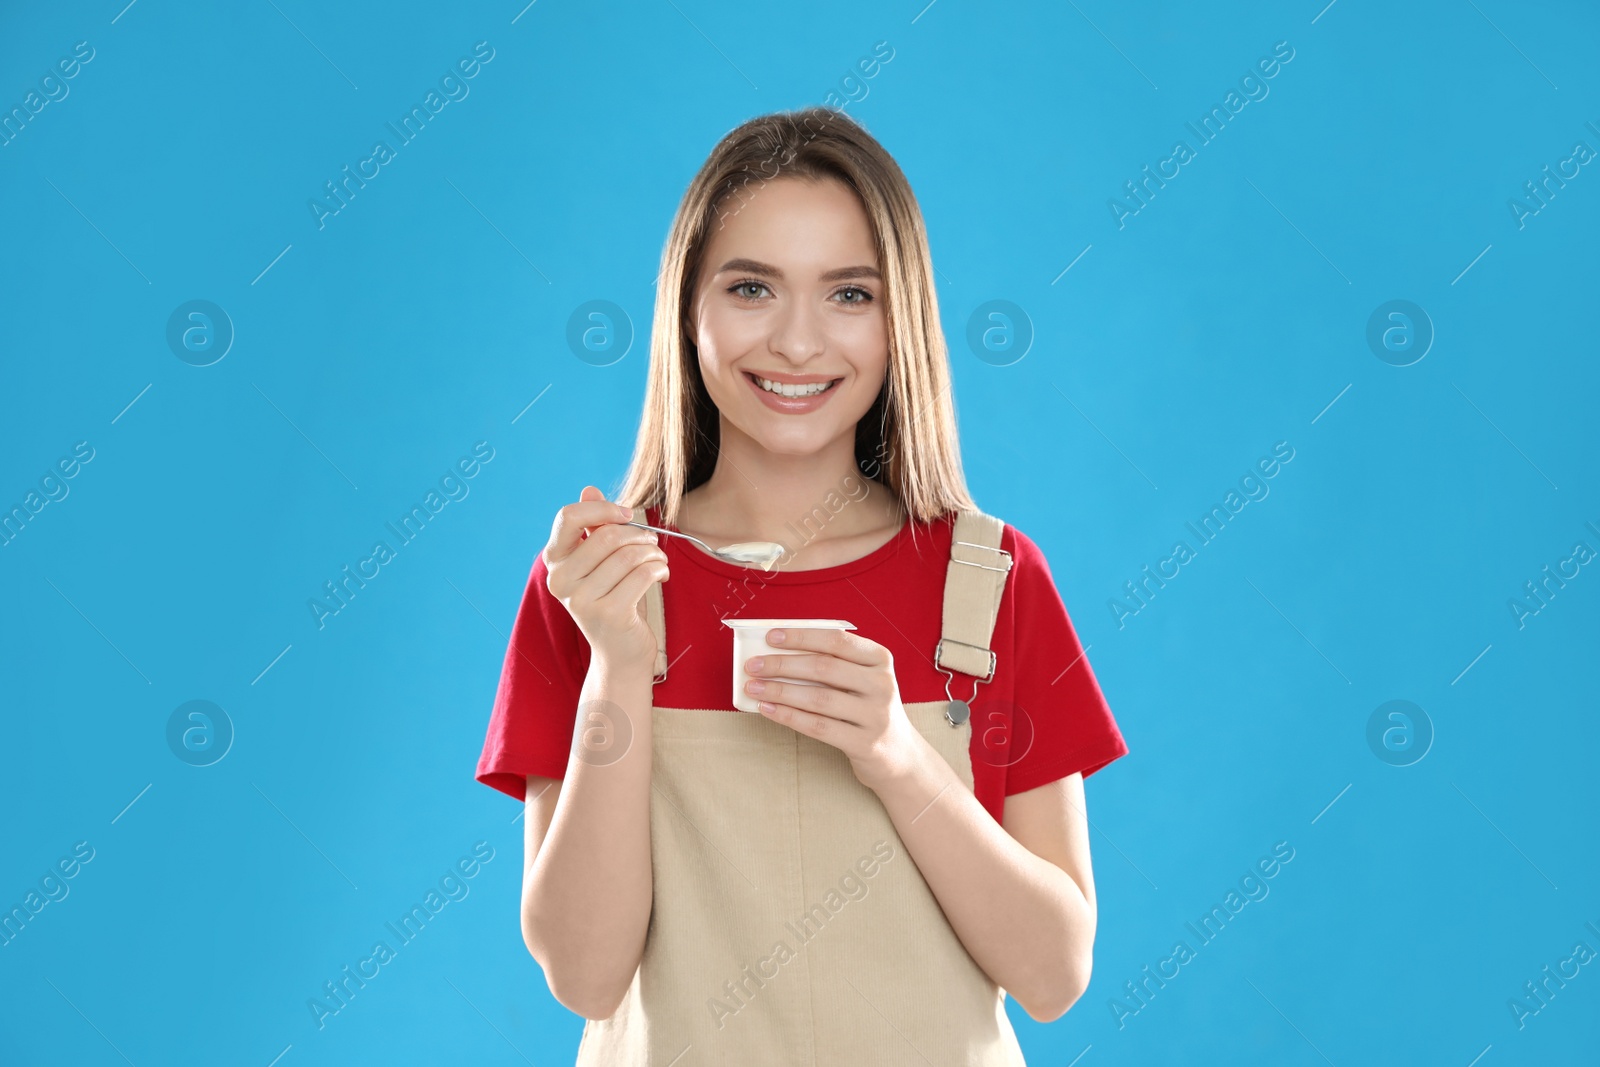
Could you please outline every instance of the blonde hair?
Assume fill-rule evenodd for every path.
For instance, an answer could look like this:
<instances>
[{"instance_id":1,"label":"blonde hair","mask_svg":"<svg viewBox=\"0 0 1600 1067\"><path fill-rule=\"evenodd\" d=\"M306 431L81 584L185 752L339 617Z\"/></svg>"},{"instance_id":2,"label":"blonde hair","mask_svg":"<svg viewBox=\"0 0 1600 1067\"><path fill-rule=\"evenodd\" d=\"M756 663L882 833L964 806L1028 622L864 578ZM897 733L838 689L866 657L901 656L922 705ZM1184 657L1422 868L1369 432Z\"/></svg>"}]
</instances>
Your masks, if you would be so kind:
<instances>
[{"instance_id":1,"label":"blonde hair","mask_svg":"<svg viewBox=\"0 0 1600 1067\"><path fill-rule=\"evenodd\" d=\"M857 472L893 490L912 522L927 522L958 508L974 508L960 461L947 348L940 324L928 242L921 213L906 177L889 153L854 120L828 107L812 107L756 117L731 130L717 145L685 191L664 247L654 312L645 400L632 462L614 499L631 507L658 506L663 522L675 524L683 495L709 479L715 467L720 427L718 412L705 387L685 325L709 235L744 204L744 190L780 178L837 179L856 192L869 219L883 276L889 357L884 387L856 428Z\"/></svg>"}]
</instances>

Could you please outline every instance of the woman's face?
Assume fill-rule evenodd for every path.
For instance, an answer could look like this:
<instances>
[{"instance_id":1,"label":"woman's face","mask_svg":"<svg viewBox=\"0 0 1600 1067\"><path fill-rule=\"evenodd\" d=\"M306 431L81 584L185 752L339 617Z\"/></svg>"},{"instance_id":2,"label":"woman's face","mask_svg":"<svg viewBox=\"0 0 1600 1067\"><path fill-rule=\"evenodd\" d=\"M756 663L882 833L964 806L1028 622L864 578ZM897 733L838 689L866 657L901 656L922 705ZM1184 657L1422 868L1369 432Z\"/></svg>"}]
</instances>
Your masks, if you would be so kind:
<instances>
[{"instance_id":1,"label":"woman's face","mask_svg":"<svg viewBox=\"0 0 1600 1067\"><path fill-rule=\"evenodd\" d=\"M854 192L837 179L781 178L747 188L744 206L732 199L723 205L731 211L709 237L686 324L708 392L722 415L725 434L729 424L774 454L812 455L845 434L853 441L855 426L877 398L885 379L888 351L883 282L867 214Z\"/></svg>"}]
</instances>

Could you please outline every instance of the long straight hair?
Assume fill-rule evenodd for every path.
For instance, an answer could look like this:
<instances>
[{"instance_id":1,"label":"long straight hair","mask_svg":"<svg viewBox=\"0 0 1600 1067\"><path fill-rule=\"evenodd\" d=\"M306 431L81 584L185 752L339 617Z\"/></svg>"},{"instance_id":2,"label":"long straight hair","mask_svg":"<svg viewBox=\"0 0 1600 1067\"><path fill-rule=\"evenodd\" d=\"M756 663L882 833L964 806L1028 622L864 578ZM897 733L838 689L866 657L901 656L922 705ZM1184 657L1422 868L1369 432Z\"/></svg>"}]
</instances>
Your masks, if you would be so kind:
<instances>
[{"instance_id":1,"label":"long straight hair","mask_svg":"<svg viewBox=\"0 0 1600 1067\"><path fill-rule=\"evenodd\" d=\"M719 142L685 191L663 250L653 320L646 392L632 462L614 499L631 507L659 507L663 522L675 525L683 495L710 478L718 458L720 417L701 376L697 351L686 330L694 290L712 229L721 226L767 183L778 178L837 179L856 192L870 221L887 297L888 366L882 389L855 429L855 455L859 474L892 490L912 522L929 522L955 509L975 507L966 485L958 445L947 348L940 324L928 240L921 213L906 177L889 153L854 120L831 108L813 107L755 117L732 130Z\"/></svg>"}]
</instances>

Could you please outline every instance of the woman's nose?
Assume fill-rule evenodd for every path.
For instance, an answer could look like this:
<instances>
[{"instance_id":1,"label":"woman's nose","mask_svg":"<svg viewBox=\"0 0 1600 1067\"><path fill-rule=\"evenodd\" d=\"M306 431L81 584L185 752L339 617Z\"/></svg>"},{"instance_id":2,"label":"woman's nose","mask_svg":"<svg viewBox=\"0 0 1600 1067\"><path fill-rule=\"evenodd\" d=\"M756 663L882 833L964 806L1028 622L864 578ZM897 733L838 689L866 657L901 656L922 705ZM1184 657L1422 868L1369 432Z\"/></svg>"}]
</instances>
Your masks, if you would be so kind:
<instances>
[{"instance_id":1,"label":"woman's nose","mask_svg":"<svg viewBox=\"0 0 1600 1067\"><path fill-rule=\"evenodd\" d=\"M770 350L796 364L803 364L823 352L826 347L823 326L818 313L796 303L780 311L774 323L774 329L769 341Z\"/></svg>"}]
</instances>

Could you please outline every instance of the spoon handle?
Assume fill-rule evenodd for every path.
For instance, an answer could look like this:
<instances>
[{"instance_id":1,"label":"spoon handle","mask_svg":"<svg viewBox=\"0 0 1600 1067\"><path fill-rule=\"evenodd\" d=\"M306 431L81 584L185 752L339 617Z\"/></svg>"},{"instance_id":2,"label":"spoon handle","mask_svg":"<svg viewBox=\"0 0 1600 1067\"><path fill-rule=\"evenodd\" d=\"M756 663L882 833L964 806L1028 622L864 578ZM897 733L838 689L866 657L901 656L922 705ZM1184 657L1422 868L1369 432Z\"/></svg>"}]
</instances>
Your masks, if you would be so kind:
<instances>
[{"instance_id":1,"label":"spoon handle","mask_svg":"<svg viewBox=\"0 0 1600 1067\"><path fill-rule=\"evenodd\" d=\"M698 545L706 551L715 555L720 555L716 551L699 539L682 532L659 528L635 521L630 521L623 523L669 536L681 537L691 541Z\"/></svg>"}]
</instances>

